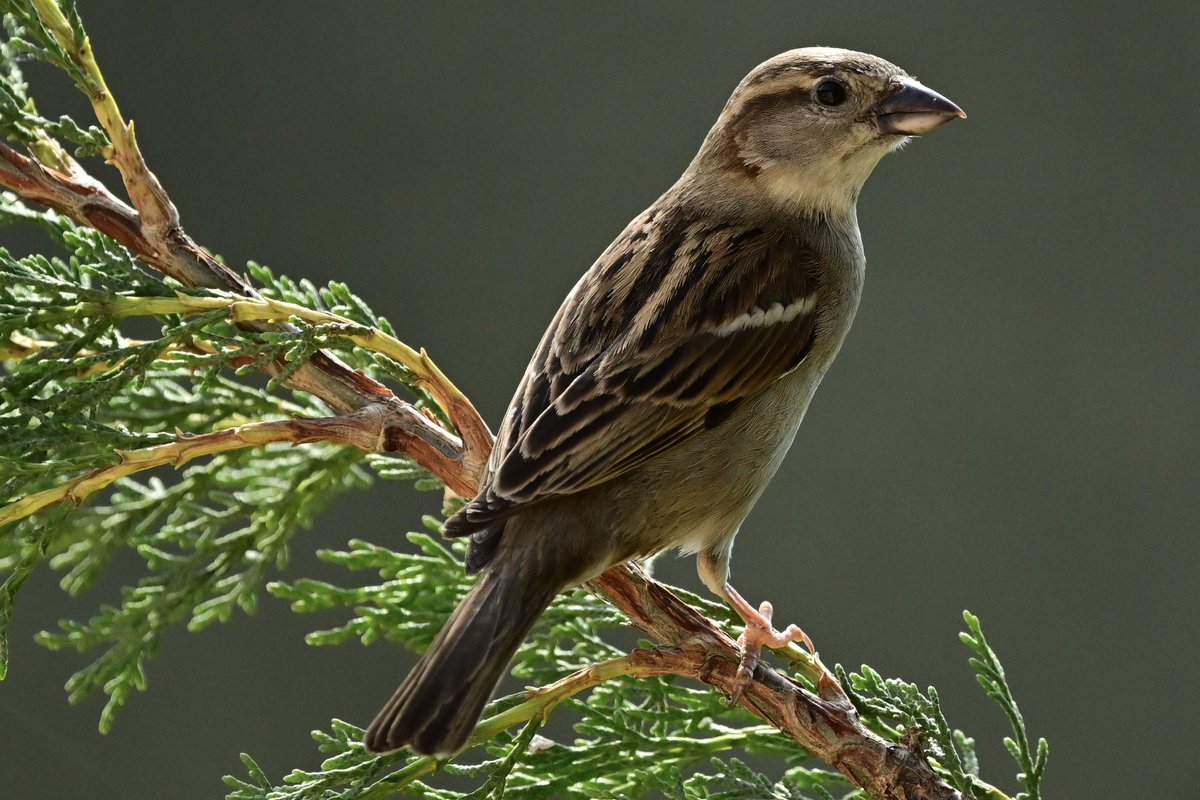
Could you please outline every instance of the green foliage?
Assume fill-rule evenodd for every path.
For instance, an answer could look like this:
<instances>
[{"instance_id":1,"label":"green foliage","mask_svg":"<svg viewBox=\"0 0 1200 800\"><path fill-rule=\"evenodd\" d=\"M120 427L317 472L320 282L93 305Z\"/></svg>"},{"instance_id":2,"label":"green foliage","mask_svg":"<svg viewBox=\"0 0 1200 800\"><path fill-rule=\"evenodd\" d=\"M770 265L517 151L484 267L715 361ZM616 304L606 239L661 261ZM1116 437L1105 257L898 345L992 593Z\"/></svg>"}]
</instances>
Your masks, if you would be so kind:
<instances>
[{"instance_id":1,"label":"green foliage","mask_svg":"<svg viewBox=\"0 0 1200 800\"><path fill-rule=\"evenodd\" d=\"M297 451L275 446L260 450L223 454L183 472L178 482L168 486L158 479L122 481L107 503L87 507L67 518L54 531L52 567L66 571L59 585L73 594L83 590L118 549L132 549L144 561L147 574L136 586L123 589L120 606L105 606L87 622L63 621L58 632L38 634L38 642L52 649L100 650L102 654L66 682L72 703L100 688L110 697L99 720L102 732L110 729L115 715L132 689L145 690L145 661L156 653L160 639L167 628L185 621L189 630L197 631L216 621L227 621L236 608L252 614L267 571L286 567L290 538L342 490L362 487L367 481L354 451L324 446Z\"/></svg>"},{"instance_id":2,"label":"green foliage","mask_svg":"<svg viewBox=\"0 0 1200 800\"><path fill-rule=\"evenodd\" d=\"M1016 776L1025 789L1013 799L1041 800L1040 785L1048 759L1048 741L1042 737L1037 740L1036 751L1031 750L1029 738L1024 721L1013 696L1000 661L984 637L979 619L969 612L964 612L964 618L969 630L960 634L960 638L975 654L970 663L976 674L976 679L989 695L1002 709L1008 718L1013 729L1013 737L1004 738L1004 745L1017 763L1020 771Z\"/></svg>"},{"instance_id":3,"label":"green foliage","mask_svg":"<svg viewBox=\"0 0 1200 800\"><path fill-rule=\"evenodd\" d=\"M0 125L9 138L27 145L34 145L57 140L74 144L76 157L99 156L111 146L107 134L96 126L81 127L71 118L63 116L56 120L47 119L39 114L29 94L18 64L20 59L38 59L63 70L85 92L93 81L72 59L40 19L32 3L0 0L0 5L6 37L0 45ZM86 36L73 3L62 3L63 10L75 33L75 44L81 44Z\"/></svg>"},{"instance_id":4,"label":"green foliage","mask_svg":"<svg viewBox=\"0 0 1200 800\"><path fill-rule=\"evenodd\" d=\"M177 431L208 432L256 420L328 414L322 403L307 395L277 394L278 380L264 388L236 379L256 366L277 361L297 366L320 347L347 347L341 326L308 326L300 330L249 334L232 326L223 309L186 318L174 313L152 316L158 334L134 340L122 332L129 319L117 304L135 298L173 298L184 290L143 270L126 250L101 234L49 212L34 211L7 194L0 199L0 222L37 221L68 254L66 259L35 255L17 259L0 249L0 341L18 350L0 379L0 506L121 459L119 452L175 441ZM193 629L229 616L234 608L251 610L268 567L285 562L289 539L340 492L367 484L366 464L429 484L429 476L409 461L323 447L277 448L227 453L172 474L119 481L109 501L67 515L64 508L19 522L11 534L0 539L0 568L9 574L0 590L0 677L7 664L6 634L16 592L37 563L48 556L54 568L66 571L60 585L71 594L83 592L116 551L129 548L143 557L148 575L134 588L126 590L118 607L107 607L88 622L65 622L61 632L39 637L47 647L103 651L97 660L71 678L67 687L74 702L100 687L110 696L100 724L105 730L132 688L145 688L145 660L154 654L164 628L188 618ZM271 293L290 300L302 292L309 303L379 328L387 326L340 284L322 290L272 278L267 270L255 267ZM403 376L403 369L381 369L380 359L350 351L347 360L368 373Z\"/></svg>"},{"instance_id":5,"label":"green foliage","mask_svg":"<svg viewBox=\"0 0 1200 800\"><path fill-rule=\"evenodd\" d=\"M685 779L678 775L672 780L661 785L661 791L670 800L832 800L836 797L842 800L856 800L867 797L861 790L854 790L847 779L835 772L797 767L787 771L781 780L773 782L735 757L725 761L715 758L710 761L715 774L697 773Z\"/></svg>"},{"instance_id":6,"label":"green foliage","mask_svg":"<svg viewBox=\"0 0 1200 800\"><path fill-rule=\"evenodd\" d=\"M257 421L329 414L320 400L285 389L286 378L318 349L334 349L353 367L407 391L414 402L447 427L450 422L403 365L351 345L350 337L393 328L341 283L294 282L252 262L247 268L265 297L337 314L347 322L248 331L231 324L226 308L184 315L181 298L223 298L220 292L186 288L145 270L123 246L93 230L4 194L0 198L0 225L37 224L60 255L16 257L0 249L0 507L122 460L124 452L175 442L179 431L205 434ZM417 489L440 489L439 482L414 463L321 444L228 451L183 467L123 478L81 506L63 501L0 531L0 680L7 669L6 634L19 587L42 562L61 573L61 588L74 596L86 590L117 553L134 552L144 565L144 577L86 621L65 621L37 638L46 647L98 653L66 686L73 702L100 688L109 697L99 724L106 731L133 689L145 689L148 662L171 625L195 630L255 609L262 585L285 567L297 536L340 493L368 486L375 477L413 481ZM325 760L314 770L295 770L276 783L246 754L247 779L225 778L234 800L303 800L408 796L444 800L644 797L696 800L861 798L841 774L817 764L796 744L706 688L672 679L636 680L625 675L545 706L524 692L495 700L486 711L483 742L448 764L399 752L376 758L360 745L362 730L341 720L313 736ZM348 571L380 578L346 586L303 578L265 584L298 613L339 612L345 621L307 637L313 646L388 640L419 651L427 646L470 582L461 569L462 543L444 544L438 519L425 518L426 531L409 534L410 549L398 551L357 539L319 557ZM0 129L50 166L69 164L61 143L70 143L80 157L110 151L108 135L64 117L55 122L36 111L18 66L18 58L36 58L64 70L85 93L96 94L100 80L61 46L29 0L0 0L7 37L0 47ZM865 668L857 675L838 674L863 716L881 735L925 750L956 788L980 798L1005 797L979 779L973 740L948 726L936 694ZM515 658L512 672L525 683L544 687L575 671L617 659L623 652L613 641L624 620L614 609L581 589L557 597ZM1044 739L1033 749L998 660L969 613L964 641L980 684L1008 715L1015 734L1004 742L1019 764L1023 798L1038 800L1047 751ZM73 51L87 41L73 3L38 0L38 5L60 12ZM705 613L727 619L725 608L679 591ZM771 777L735 757L749 752L771 766ZM270 380L255 379L266 366L274 373Z\"/></svg>"},{"instance_id":7,"label":"green foliage","mask_svg":"<svg viewBox=\"0 0 1200 800\"><path fill-rule=\"evenodd\" d=\"M960 730L950 728L942 712L937 691L931 686L923 694L915 684L896 679L887 679L865 664L860 673L847 674L840 666L835 671L865 721L887 738L915 743L934 759L949 782L967 796L993 797L997 790L979 779L979 765L975 750L975 740ZM1025 789L1012 800L1040 800L1040 784L1048 758L1048 742L1039 738L1035 752L1030 748L1028 734L997 655L986 642L978 618L966 610L963 616L968 629L959 636L975 655L969 661L979 683L1009 718L1014 736L1004 738L1004 744L1020 768L1016 777Z\"/></svg>"},{"instance_id":8,"label":"green foliage","mask_svg":"<svg viewBox=\"0 0 1200 800\"><path fill-rule=\"evenodd\" d=\"M5 14L4 23L7 36L4 53L6 63L5 72L9 74L16 73L19 78L15 63L18 58L23 57L40 60L61 69L85 92L92 86L93 82L82 68L70 56L39 16L34 3L24 0L0 0L0 13ZM73 2L58 2L74 33L74 45L82 45L86 35ZM8 117L0 117L7 127Z\"/></svg>"},{"instance_id":9,"label":"green foliage","mask_svg":"<svg viewBox=\"0 0 1200 800\"><path fill-rule=\"evenodd\" d=\"M977 767L973 741L957 731L951 731L942 712L936 688L930 687L925 694L915 685L899 679L886 679L869 666L863 665L861 673L847 674L838 666L838 676L863 717L873 722L876 730L892 740L905 738L917 744L942 765L952 786L967 794L973 793Z\"/></svg>"}]
</instances>

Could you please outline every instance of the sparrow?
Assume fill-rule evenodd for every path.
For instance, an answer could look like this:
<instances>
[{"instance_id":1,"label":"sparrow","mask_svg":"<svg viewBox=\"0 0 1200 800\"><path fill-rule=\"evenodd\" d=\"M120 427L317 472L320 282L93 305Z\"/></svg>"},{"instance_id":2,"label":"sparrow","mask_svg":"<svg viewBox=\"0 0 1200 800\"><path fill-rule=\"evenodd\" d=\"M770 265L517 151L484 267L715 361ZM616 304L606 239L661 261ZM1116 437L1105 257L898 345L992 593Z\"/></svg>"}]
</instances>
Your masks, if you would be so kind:
<instances>
[{"instance_id":1,"label":"sparrow","mask_svg":"<svg viewBox=\"0 0 1200 800\"><path fill-rule=\"evenodd\" d=\"M554 596L614 566L670 548L697 554L700 579L747 623L740 642L747 680L760 648L810 641L797 626L775 631L769 602L754 609L729 583L731 549L737 532L789 449L811 399L851 327L863 288L865 259L856 214L858 192L880 159L914 137L964 114L960 108L884 59L860 52L814 46L785 52L757 66L738 84L694 158L676 183L625 228L572 289L544 334L505 414L479 493L445 523L445 536L470 538L465 568L479 576L435 640L365 733L364 745L375 753L409 746L418 753L447 757L463 748L514 653Z\"/></svg>"}]
</instances>

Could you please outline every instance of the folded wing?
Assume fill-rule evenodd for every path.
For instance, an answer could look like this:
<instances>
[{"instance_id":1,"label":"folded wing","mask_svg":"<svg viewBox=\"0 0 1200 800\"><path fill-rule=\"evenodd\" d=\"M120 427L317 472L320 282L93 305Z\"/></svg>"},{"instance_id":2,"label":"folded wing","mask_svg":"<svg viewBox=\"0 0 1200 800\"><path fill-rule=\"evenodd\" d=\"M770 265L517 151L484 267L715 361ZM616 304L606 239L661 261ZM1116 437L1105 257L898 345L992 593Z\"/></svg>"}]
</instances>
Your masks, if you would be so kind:
<instances>
[{"instance_id":1,"label":"folded wing","mask_svg":"<svg viewBox=\"0 0 1200 800\"><path fill-rule=\"evenodd\" d=\"M593 487L621 475L705 429L721 423L736 407L797 366L812 345L818 286L815 249L794 230L709 222L678 207L655 206L626 229L578 284L556 316L530 364L502 424L483 491L446 525L448 535L467 535L530 504Z\"/></svg>"}]
</instances>

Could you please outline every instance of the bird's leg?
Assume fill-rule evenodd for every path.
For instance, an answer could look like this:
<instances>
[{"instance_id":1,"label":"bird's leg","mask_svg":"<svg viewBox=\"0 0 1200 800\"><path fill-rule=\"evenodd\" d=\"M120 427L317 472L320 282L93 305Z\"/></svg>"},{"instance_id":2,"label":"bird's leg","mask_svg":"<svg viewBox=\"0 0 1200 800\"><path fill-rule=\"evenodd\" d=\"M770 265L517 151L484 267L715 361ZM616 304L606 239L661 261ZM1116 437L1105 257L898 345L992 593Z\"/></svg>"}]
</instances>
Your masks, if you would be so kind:
<instances>
[{"instance_id":1,"label":"bird's leg","mask_svg":"<svg viewBox=\"0 0 1200 800\"><path fill-rule=\"evenodd\" d=\"M698 571L703 582L735 611L746 625L738 640L740 655L739 665L730 697L730 703L736 703L752 680L763 646L776 650L792 643L803 643L811 653L815 653L815 648L806 633L793 623L782 632L775 630L772 623L773 607L769 601L763 601L757 609L753 608L728 581L728 555L724 553L713 553L705 552L698 559Z\"/></svg>"},{"instance_id":2,"label":"bird's leg","mask_svg":"<svg viewBox=\"0 0 1200 800\"><path fill-rule=\"evenodd\" d=\"M753 678L762 647L777 649L792 643L803 643L809 651L815 653L815 649L808 635L795 624L789 625L783 632L775 630L772 624L773 606L769 601L763 601L756 610L726 581L720 594L746 624L738 642L741 652L740 661L731 696L731 702L736 703Z\"/></svg>"}]
</instances>

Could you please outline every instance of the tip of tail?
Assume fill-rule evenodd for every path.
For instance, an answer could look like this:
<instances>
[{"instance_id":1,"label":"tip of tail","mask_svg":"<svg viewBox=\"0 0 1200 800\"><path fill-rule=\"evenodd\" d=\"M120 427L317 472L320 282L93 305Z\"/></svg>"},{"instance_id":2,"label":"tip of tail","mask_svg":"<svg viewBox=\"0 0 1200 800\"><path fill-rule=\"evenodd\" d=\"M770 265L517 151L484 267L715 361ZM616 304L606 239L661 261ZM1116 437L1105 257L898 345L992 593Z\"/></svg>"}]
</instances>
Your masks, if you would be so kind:
<instances>
[{"instance_id":1,"label":"tip of tail","mask_svg":"<svg viewBox=\"0 0 1200 800\"><path fill-rule=\"evenodd\" d=\"M363 743L368 751L381 754L394 751L407 746L418 754L446 758L463 749L481 714L491 688L490 684L481 691L468 683L456 685L460 670L453 664L435 664L433 670L426 659L419 665L378 714L364 734Z\"/></svg>"},{"instance_id":2,"label":"tip of tail","mask_svg":"<svg viewBox=\"0 0 1200 800\"><path fill-rule=\"evenodd\" d=\"M465 748L493 690L503 676L510 659L541 611L553 596L552 592L533 592L513 575L488 572L475 584L412 671L372 722L364 737L364 745L373 753L389 752L407 746L418 753L444 758Z\"/></svg>"},{"instance_id":3,"label":"tip of tail","mask_svg":"<svg viewBox=\"0 0 1200 800\"><path fill-rule=\"evenodd\" d=\"M443 758L463 750L482 714L490 695L501 680L512 657L540 615L562 586L553 570L559 564L547 559L547 575L530 574L531 560L518 558L485 570L404 682L370 725L362 741L370 752L385 753L407 746L419 753ZM472 538L472 548L481 546Z\"/></svg>"},{"instance_id":4,"label":"tip of tail","mask_svg":"<svg viewBox=\"0 0 1200 800\"><path fill-rule=\"evenodd\" d=\"M466 744L466 736L460 741L446 741L436 736L420 735L424 732L406 730L394 724L388 724L377 719L365 732L362 742L367 751L377 755L382 755L407 747L420 755L431 756L440 760L447 759L462 750ZM394 723L399 720L390 720Z\"/></svg>"}]
</instances>

